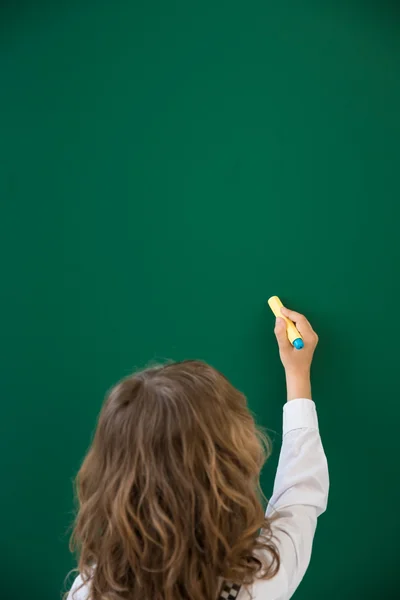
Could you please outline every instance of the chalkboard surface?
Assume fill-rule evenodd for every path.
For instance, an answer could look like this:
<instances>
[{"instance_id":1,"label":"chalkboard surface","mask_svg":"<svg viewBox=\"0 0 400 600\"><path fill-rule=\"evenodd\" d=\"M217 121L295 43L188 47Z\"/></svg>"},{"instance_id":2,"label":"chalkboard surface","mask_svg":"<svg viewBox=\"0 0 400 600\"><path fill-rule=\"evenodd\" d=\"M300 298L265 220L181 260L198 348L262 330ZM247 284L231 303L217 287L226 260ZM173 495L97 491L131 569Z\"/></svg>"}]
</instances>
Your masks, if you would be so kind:
<instances>
[{"instance_id":1,"label":"chalkboard surface","mask_svg":"<svg viewBox=\"0 0 400 600\"><path fill-rule=\"evenodd\" d=\"M15 600L58 598L72 561L67 549L68 529L73 517L72 479L86 450L105 391L121 377L153 360L201 358L221 369L246 395L261 424L269 429L276 450L263 476L265 493L270 494L280 442L284 381L272 332L273 318L265 302L273 294L309 316L321 339L312 375L322 434L330 465L332 487L329 507L318 528L311 566L295 598L309 600L398 599L398 553L400 486L398 473L399 371L399 298L400 11L395 2L200 1L146 2L85 0L55 3L3 2L0 11L0 163L2 287L1 428L2 597Z\"/></svg>"}]
</instances>

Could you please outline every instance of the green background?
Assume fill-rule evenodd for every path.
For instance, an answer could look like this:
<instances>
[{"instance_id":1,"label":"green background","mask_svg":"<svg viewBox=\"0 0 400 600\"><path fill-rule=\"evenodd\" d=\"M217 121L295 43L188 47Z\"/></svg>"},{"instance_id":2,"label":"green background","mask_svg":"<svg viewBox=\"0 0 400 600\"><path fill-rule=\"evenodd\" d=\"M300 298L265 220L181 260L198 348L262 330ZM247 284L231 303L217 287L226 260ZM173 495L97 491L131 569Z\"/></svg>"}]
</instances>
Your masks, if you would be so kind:
<instances>
[{"instance_id":1,"label":"green background","mask_svg":"<svg viewBox=\"0 0 400 600\"><path fill-rule=\"evenodd\" d=\"M43 1L0 4L0 164L2 285L1 544L2 597L15 600L58 598L72 561L67 549L68 529L73 516L72 479L86 450L104 394L116 380L153 359L201 357L220 369L249 396L250 405L275 442L275 453L264 475L265 493L270 494L279 449L284 382L272 332L273 319L264 303L272 293L309 316L321 338L314 369L314 391L331 474L330 506L318 527L311 566L296 596L297 600L397 598L400 485L398 475L399 258L400 12L395 2L199 1L150 2L85 0L55 3Z\"/></svg>"}]
</instances>

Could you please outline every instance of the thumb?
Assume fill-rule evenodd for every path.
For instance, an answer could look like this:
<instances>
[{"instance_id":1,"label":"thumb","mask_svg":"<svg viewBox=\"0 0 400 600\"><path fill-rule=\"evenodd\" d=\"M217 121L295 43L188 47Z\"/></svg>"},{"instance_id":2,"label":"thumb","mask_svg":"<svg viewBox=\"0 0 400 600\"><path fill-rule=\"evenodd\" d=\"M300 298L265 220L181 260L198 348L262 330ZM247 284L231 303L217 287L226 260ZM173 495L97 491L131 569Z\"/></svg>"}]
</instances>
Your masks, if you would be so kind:
<instances>
[{"instance_id":1,"label":"thumb","mask_svg":"<svg viewBox=\"0 0 400 600\"><path fill-rule=\"evenodd\" d=\"M288 337L287 338L286 324L283 318L277 317L274 332L277 340L280 351L290 349L290 343Z\"/></svg>"}]
</instances>

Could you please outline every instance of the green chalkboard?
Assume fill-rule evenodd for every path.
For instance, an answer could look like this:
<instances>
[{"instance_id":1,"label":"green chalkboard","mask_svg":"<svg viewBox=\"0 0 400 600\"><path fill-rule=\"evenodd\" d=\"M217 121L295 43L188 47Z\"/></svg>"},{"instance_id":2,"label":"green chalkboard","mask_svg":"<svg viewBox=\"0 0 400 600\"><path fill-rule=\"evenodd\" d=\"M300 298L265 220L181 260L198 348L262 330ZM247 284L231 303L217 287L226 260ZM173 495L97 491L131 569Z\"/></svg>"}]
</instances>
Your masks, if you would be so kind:
<instances>
[{"instance_id":1,"label":"green chalkboard","mask_svg":"<svg viewBox=\"0 0 400 600\"><path fill-rule=\"evenodd\" d=\"M311 566L295 598L301 600L397 599L400 484L398 480L398 364L400 332L398 313L400 250L398 230L400 187L400 10L394 2L325 1L175 1L83 0L38 2L3 2L0 9L0 167L2 286L1 551L2 597L15 600L58 598L72 561L66 544L73 513L72 479L87 448L104 393L116 380L152 360L199 358L214 364L245 392L261 424L269 428L276 449L263 477L265 492L270 493L279 449L284 382L272 332L273 319L265 303L272 293L309 316L321 339L314 366L314 392L332 480L329 510L319 523Z\"/></svg>"}]
</instances>

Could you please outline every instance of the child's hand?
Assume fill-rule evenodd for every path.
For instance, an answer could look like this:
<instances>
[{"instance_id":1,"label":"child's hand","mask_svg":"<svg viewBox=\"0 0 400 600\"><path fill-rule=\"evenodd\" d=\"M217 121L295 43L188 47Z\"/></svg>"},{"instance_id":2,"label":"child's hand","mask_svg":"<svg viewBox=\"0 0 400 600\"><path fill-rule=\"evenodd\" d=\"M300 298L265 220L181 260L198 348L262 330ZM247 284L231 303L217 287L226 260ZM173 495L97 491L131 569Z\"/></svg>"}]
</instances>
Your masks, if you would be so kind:
<instances>
[{"instance_id":1,"label":"child's hand","mask_svg":"<svg viewBox=\"0 0 400 600\"><path fill-rule=\"evenodd\" d=\"M318 340L318 336L313 330L309 322L303 315L282 307L282 314L290 319L294 322L304 341L304 348L300 350L296 350L289 341L286 332L286 325L284 319L278 318L276 319L275 333L278 343L281 361L285 369L288 392L288 400L300 397L311 398L310 370L313 356Z\"/></svg>"}]
</instances>

